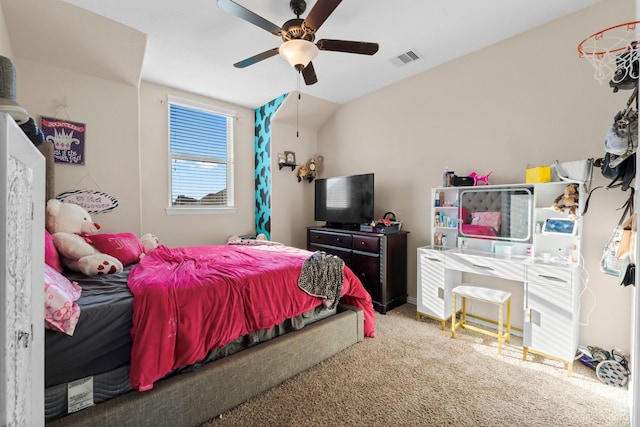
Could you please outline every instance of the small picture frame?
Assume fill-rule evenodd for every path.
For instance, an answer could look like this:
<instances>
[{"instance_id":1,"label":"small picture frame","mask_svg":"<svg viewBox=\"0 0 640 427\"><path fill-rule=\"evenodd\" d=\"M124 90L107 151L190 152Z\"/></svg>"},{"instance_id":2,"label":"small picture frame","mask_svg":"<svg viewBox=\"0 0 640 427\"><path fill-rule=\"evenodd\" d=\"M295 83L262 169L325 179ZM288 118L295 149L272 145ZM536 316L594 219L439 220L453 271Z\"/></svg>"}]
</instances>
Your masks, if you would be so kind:
<instances>
[{"instance_id":1,"label":"small picture frame","mask_svg":"<svg viewBox=\"0 0 640 427\"><path fill-rule=\"evenodd\" d=\"M295 152L290 151L286 151L284 152L285 158L285 163L288 164L292 164L292 165L296 164L295 153Z\"/></svg>"},{"instance_id":2,"label":"small picture frame","mask_svg":"<svg viewBox=\"0 0 640 427\"><path fill-rule=\"evenodd\" d=\"M278 163L281 164L285 164L286 162L286 155L283 153L278 153Z\"/></svg>"}]
</instances>

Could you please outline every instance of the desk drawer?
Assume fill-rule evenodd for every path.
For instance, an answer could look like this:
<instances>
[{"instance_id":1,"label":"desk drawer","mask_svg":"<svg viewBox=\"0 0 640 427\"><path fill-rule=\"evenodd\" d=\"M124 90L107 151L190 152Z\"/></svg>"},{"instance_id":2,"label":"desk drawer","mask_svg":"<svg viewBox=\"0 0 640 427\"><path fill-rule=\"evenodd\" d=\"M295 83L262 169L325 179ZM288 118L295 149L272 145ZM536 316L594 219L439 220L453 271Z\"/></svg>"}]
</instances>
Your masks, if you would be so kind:
<instances>
[{"instance_id":1,"label":"desk drawer","mask_svg":"<svg viewBox=\"0 0 640 427\"><path fill-rule=\"evenodd\" d=\"M557 287L566 288L572 288L572 273L571 269L558 267L532 265L527 267L526 276L526 281L532 283Z\"/></svg>"},{"instance_id":2,"label":"desk drawer","mask_svg":"<svg viewBox=\"0 0 640 427\"><path fill-rule=\"evenodd\" d=\"M450 254L445 257L445 268L489 276L498 277L511 280L521 281L525 281L525 268L523 263L509 260L463 254Z\"/></svg>"},{"instance_id":3,"label":"desk drawer","mask_svg":"<svg viewBox=\"0 0 640 427\"><path fill-rule=\"evenodd\" d=\"M352 249L355 250L377 254L379 253L380 238L367 236L354 235L352 242Z\"/></svg>"},{"instance_id":4,"label":"desk drawer","mask_svg":"<svg viewBox=\"0 0 640 427\"><path fill-rule=\"evenodd\" d=\"M352 235L348 234L334 232L330 233L312 230L313 231L309 231L309 244L320 244L334 246L344 248L351 249L352 243Z\"/></svg>"}]
</instances>

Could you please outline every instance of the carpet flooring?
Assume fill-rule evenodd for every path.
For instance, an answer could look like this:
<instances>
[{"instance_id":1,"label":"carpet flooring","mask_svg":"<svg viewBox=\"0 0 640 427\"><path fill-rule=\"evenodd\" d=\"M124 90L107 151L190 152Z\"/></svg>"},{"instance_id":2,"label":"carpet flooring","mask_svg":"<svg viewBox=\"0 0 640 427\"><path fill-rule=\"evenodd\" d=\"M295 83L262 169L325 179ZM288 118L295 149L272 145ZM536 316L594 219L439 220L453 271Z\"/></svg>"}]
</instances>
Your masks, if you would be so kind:
<instances>
[{"instance_id":1,"label":"carpet flooring","mask_svg":"<svg viewBox=\"0 0 640 427\"><path fill-rule=\"evenodd\" d=\"M521 338L515 337L503 349L503 355L497 356L497 340L468 330L459 330L456 339L451 339L449 331L441 331L439 322L428 320L416 321L416 305L406 304L383 315L376 314L376 337L357 344L274 388L206 423L201 427L249 426L554 426L628 426L630 422L628 389L601 384L593 370L576 361L572 377L568 377L565 364L530 354L527 361L522 360Z\"/></svg>"}]
</instances>

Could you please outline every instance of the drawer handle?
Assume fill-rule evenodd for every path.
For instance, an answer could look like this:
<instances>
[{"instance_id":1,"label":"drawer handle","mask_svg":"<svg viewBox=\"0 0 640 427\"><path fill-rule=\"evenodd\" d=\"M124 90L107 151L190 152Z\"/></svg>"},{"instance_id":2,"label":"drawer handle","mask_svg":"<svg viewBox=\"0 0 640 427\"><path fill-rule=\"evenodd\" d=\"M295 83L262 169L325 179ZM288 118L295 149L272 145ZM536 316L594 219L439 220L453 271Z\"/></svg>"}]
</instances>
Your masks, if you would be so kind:
<instances>
[{"instance_id":1,"label":"drawer handle","mask_svg":"<svg viewBox=\"0 0 640 427\"><path fill-rule=\"evenodd\" d=\"M367 243L364 241L362 241L360 242L361 246L367 246Z\"/></svg>"},{"instance_id":2,"label":"drawer handle","mask_svg":"<svg viewBox=\"0 0 640 427\"><path fill-rule=\"evenodd\" d=\"M441 260L437 258L427 257L426 256L427 260L431 261L440 262L441 262Z\"/></svg>"},{"instance_id":3,"label":"drawer handle","mask_svg":"<svg viewBox=\"0 0 640 427\"><path fill-rule=\"evenodd\" d=\"M545 275L540 274L539 277L550 280L565 283L567 283L568 282L564 279L557 277L553 276Z\"/></svg>"},{"instance_id":4,"label":"drawer handle","mask_svg":"<svg viewBox=\"0 0 640 427\"><path fill-rule=\"evenodd\" d=\"M490 266L481 265L475 264L471 264L475 267L493 271L494 269Z\"/></svg>"},{"instance_id":5,"label":"drawer handle","mask_svg":"<svg viewBox=\"0 0 640 427\"><path fill-rule=\"evenodd\" d=\"M340 238L336 238L336 242L342 242L342 239Z\"/></svg>"}]
</instances>

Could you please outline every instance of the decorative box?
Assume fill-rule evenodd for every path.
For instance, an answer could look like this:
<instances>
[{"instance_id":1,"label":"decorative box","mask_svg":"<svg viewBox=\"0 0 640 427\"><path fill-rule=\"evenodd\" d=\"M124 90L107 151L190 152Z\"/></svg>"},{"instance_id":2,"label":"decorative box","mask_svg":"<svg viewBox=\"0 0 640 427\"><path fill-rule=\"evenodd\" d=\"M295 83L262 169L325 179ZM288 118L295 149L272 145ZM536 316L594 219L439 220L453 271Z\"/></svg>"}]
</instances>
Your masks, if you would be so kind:
<instances>
[{"instance_id":1,"label":"decorative box","mask_svg":"<svg viewBox=\"0 0 640 427\"><path fill-rule=\"evenodd\" d=\"M530 167L526 169L526 183L534 183L551 182L551 166L539 166L537 167Z\"/></svg>"}]
</instances>

